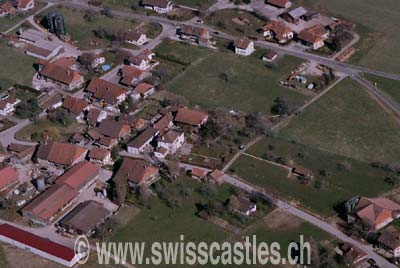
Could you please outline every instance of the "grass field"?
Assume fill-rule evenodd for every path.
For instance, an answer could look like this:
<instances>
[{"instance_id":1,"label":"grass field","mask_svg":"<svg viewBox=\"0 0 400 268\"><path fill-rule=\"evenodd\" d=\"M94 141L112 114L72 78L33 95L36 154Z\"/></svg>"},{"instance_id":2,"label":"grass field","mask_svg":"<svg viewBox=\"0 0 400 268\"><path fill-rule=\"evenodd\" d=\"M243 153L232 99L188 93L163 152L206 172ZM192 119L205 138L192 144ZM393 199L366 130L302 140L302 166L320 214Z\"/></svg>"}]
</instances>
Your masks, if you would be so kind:
<instances>
[{"instance_id":1,"label":"grass field","mask_svg":"<svg viewBox=\"0 0 400 268\"><path fill-rule=\"evenodd\" d=\"M85 13L86 12L63 6L60 7L52 8L39 16L44 16L50 11L56 11L64 15L67 32L73 41L78 41L77 46L82 49L91 49L107 47L111 45L111 41L106 38L101 39L97 37L93 31L104 28L109 32L114 34L125 31L137 29L139 27L143 29L151 37L155 37L161 30L159 27L138 22L138 21L116 17L111 18L103 15L98 14L92 15L93 21L88 21L84 19ZM98 43L96 45L92 42Z\"/></svg>"},{"instance_id":2,"label":"grass field","mask_svg":"<svg viewBox=\"0 0 400 268\"><path fill-rule=\"evenodd\" d=\"M305 6L313 8L325 13L349 20L357 24L356 30L361 34L362 40L357 47L361 49L355 56L355 61L361 64L372 68L394 73L400 73L398 66L400 65L400 57L396 57L400 48L400 36L395 33L400 22L400 6L398 0L337 0L333 1L329 0L302 0L297 3L306 5Z\"/></svg>"},{"instance_id":3,"label":"grass field","mask_svg":"<svg viewBox=\"0 0 400 268\"><path fill-rule=\"evenodd\" d=\"M380 161L388 163L393 163L398 161L400 153L400 145L397 140L400 134L400 126L398 122L378 104L375 100L371 98L367 91L354 81L349 79L343 81L322 98L312 105L302 114L293 119L289 126L281 130L280 135L288 140L292 140L341 155L365 161Z\"/></svg>"},{"instance_id":4,"label":"grass field","mask_svg":"<svg viewBox=\"0 0 400 268\"><path fill-rule=\"evenodd\" d=\"M21 51L8 46L5 40L0 40L0 63L7 63L7 68L0 68L0 82L2 88L7 88L15 84L15 83L24 85L31 86L33 76L35 71L33 67L34 61L35 63L35 58L26 55Z\"/></svg>"},{"instance_id":5,"label":"grass field","mask_svg":"<svg viewBox=\"0 0 400 268\"><path fill-rule=\"evenodd\" d=\"M164 88L177 94L185 96L193 105L199 105L205 108L210 108L223 107L242 110L248 112L252 112L257 111L269 114L273 102L276 97L281 96L286 98L295 106L299 106L305 102L309 97L297 92L281 87L277 82L290 73L295 66L301 63L301 60L291 57L286 57L282 59L277 63L277 67L269 68L262 61L257 58L258 54L250 57L242 57L229 53L220 53L208 51L198 48L174 44L170 44L166 47L161 47L160 49L164 55L171 55L179 61L183 61L183 64L190 64L190 66L183 65L185 72L181 72L176 78L163 84Z\"/></svg>"},{"instance_id":6,"label":"grass field","mask_svg":"<svg viewBox=\"0 0 400 268\"><path fill-rule=\"evenodd\" d=\"M364 74L365 77L370 81L378 84L376 84L378 88L385 92L389 95L396 101L400 104L400 81L396 80L387 79L379 76L370 75L368 74Z\"/></svg>"},{"instance_id":7,"label":"grass field","mask_svg":"<svg viewBox=\"0 0 400 268\"><path fill-rule=\"evenodd\" d=\"M64 126L60 124L53 123L46 119L42 119L34 123L25 127L17 132L15 136L17 140L28 141L42 141L44 132L46 133L54 140L62 142L66 142L69 138L71 136L75 133L79 133L83 131L84 127L83 125L76 122L70 123L72 124L68 126Z\"/></svg>"},{"instance_id":8,"label":"grass field","mask_svg":"<svg viewBox=\"0 0 400 268\"><path fill-rule=\"evenodd\" d=\"M174 1L174 4L181 5L183 5L196 8L205 9L212 5L217 1L215 0L178 0Z\"/></svg>"}]
</instances>

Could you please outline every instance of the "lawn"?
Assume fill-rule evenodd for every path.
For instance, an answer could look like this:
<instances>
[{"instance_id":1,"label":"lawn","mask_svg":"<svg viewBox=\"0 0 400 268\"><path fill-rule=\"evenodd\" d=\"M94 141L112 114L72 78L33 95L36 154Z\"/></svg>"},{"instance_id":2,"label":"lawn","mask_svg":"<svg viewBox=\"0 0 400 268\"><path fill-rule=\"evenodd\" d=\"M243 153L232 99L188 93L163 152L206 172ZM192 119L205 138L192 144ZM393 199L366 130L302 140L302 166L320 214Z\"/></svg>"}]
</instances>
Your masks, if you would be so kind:
<instances>
[{"instance_id":1,"label":"lawn","mask_svg":"<svg viewBox=\"0 0 400 268\"><path fill-rule=\"evenodd\" d=\"M353 22L357 25L356 31L360 32L362 41L355 47L361 49L354 57L354 61L360 64L376 69L399 74L400 57L396 57L400 48L400 35L394 34L397 30L397 27L400 23L400 6L398 0L337 0L333 1L329 0L303 0L298 3L317 10L340 18L344 18Z\"/></svg>"},{"instance_id":2,"label":"lawn","mask_svg":"<svg viewBox=\"0 0 400 268\"><path fill-rule=\"evenodd\" d=\"M400 81L396 80L387 79L379 76L370 75L368 74L364 74L365 78L374 83L376 83L376 86L383 91L389 95L396 101L400 104Z\"/></svg>"},{"instance_id":3,"label":"lawn","mask_svg":"<svg viewBox=\"0 0 400 268\"><path fill-rule=\"evenodd\" d=\"M4 39L0 39L0 63L7 63L7 68L0 68L0 88L7 88L15 84L20 84L24 85L31 86L33 76L35 71L33 65L36 60L35 58L27 56L21 51L8 46L6 41Z\"/></svg>"},{"instance_id":4,"label":"lawn","mask_svg":"<svg viewBox=\"0 0 400 268\"><path fill-rule=\"evenodd\" d=\"M400 153L400 146L398 139L400 132L400 125L394 118L369 95L365 89L353 80L348 79L343 81L339 84L322 98L306 109L304 113L294 118L288 127L281 130L280 136L288 140L292 140L341 155L365 161L380 161L388 163L393 163L398 161Z\"/></svg>"},{"instance_id":5,"label":"lawn","mask_svg":"<svg viewBox=\"0 0 400 268\"><path fill-rule=\"evenodd\" d=\"M105 29L108 35L115 35L122 32L139 28L142 28L146 33L148 32L150 37L154 37L160 30L157 26L153 26L130 19L125 19L118 17L108 17L97 13L90 16L91 20L85 19L86 12L72 8L60 6L61 7L52 8L37 17L40 19L50 11L55 11L64 15L67 33L70 35L72 40L77 42L78 47L85 50L99 48L110 47L112 37L99 38L95 35L95 31L101 29Z\"/></svg>"},{"instance_id":6,"label":"lawn","mask_svg":"<svg viewBox=\"0 0 400 268\"><path fill-rule=\"evenodd\" d=\"M258 31L265 23L267 19L259 16L253 13L236 9L226 9L217 11L206 17L205 22L206 24L214 26L222 31L233 35L240 36L254 36L263 37ZM242 20L238 23L235 21L239 18Z\"/></svg>"},{"instance_id":7,"label":"lawn","mask_svg":"<svg viewBox=\"0 0 400 268\"><path fill-rule=\"evenodd\" d=\"M174 79L164 84L165 88L179 95L182 95L190 101L192 105L199 105L204 108L209 109L220 107L224 107L230 109L238 109L247 112L262 112L270 114L271 107L275 98L279 96L284 97L294 106L301 106L309 97L297 92L283 87L278 84L279 80L288 75L295 66L301 63L301 60L288 56L280 60L275 67L269 68L260 60L256 56L248 57L242 57L228 53L220 53L210 52L208 56L201 58L195 62L182 73Z\"/></svg>"},{"instance_id":8,"label":"lawn","mask_svg":"<svg viewBox=\"0 0 400 268\"><path fill-rule=\"evenodd\" d=\"M216 2L216 0L175 0L174 3L174 4L197 8L204 9L208 8Z\"/></svg>"},{"instance_id":9,"label":"lawn","mask_svg":"<svg viewBox=\"0 0 400 268\"><path fill-rule=\"evenodd\" d=\"M79 133L83 131L84 127L83 125L76 122L71 123L69 126L64 126L60 124L56 123L52 123L52 122L46 119L42 119L38 121L27 126L20 130L16 134L16 139L24 141L43 141L43 134L47 133L51 139L56 140L61 142L65 142L75 133Z\"/></svg>"}]
</instances>

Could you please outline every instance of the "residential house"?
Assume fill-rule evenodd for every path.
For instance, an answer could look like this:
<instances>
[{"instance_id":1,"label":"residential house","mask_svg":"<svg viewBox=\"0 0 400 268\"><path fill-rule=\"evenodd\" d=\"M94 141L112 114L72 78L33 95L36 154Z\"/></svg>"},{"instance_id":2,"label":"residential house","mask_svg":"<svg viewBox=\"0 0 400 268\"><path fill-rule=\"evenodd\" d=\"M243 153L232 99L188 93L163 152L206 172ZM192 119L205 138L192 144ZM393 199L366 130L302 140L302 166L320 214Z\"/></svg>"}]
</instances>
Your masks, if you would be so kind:
<instances>
[{"instance_id":1,"label":"residential house","mask_svg":"<svg viewBox=\"0 0 400 268\"><path fill-rule=\"evenodd\" d=\"M5 191L11 187L16 185L18 182L19 176L18 171L14 168L10 166L6 166L0 169L0 193L4 192Z\"/></svg>"},{"instance_id":2,"label":"residential house","mask_svg":"<svg viewBox=\"0 0 400 268\"><path fill-rule=\"evenodd\" d=\"M277 52L276 52L273 50L269 50L262 56L262 60L265 61L270 62L274 61L277 57L278 56Z\"/></svg>"},{"instance_id":3,"label":"residential house","mask_svg":"<svg viewBox=\"0 0 400 268\"><path fill-rule=\"evenodd\" d=\"M31 145L24 145L16 143L12 143L8 145L8 150L14 154L20 161L25 162L31 160L32 157L36 149L36 147L35 145L29 146Z\"/></svg>"},{"instance_id":4,"label":"residential house","mask_svg":"<svg viewBox=\"0 0 400 268\"><path fill-rule=\"evenodd\" d=\"M214 169L208 176L209 180L214 183L218 185L220 185L224 182L224 178L223 178L225 174L221 171L217 169Z\"/></svg>"},{"instance_id":5,"label":"residential house","mask_svg":"<svg viewBox=\"0 0 400 268\"><path fill-rule=\"evenodd\" d=\"M0 100L0 115L2 116L6 116L10 115L14 113L16 107L21 101L14 96L9 96L5 98L3 96Z\"/></svg>"},{"instance_id":6,"label":"residential house","mask_svg":"<svg viewBox=\"0 0 400 268\"><path fill-rule=\"evenodd\" d=\"M246 38L239 38L241 39L237 39L234 43L235 51L236 54L244 56L248 56L254 52L255 51L254 42Z\"/></svg>"},{"instance_id":7,"label":"residential house","mask_svg":"<svg viewBox=\"0 0 400 268\"><path fill-rule=\"evenodd\" d=\"M229 199L229 203L228 204L232 211L241 215L245 216L249 216L254 213L255 213L257 209L256 204L252 202L247 198L240 196L236 196L232 195Z\"/></svg>"},{"instance_id":8,"label":"residential house","mask_svg":"<svg viewBox=\"0 0 400 268\"><path fill-rule=\"evenodd\" d=\"M170 130L158 138L158 147L163 147L165 148L172 154L176 153L183 144L184 144L185 140L184 133L173 130Z\"/></svg>"},{"instance_id":9,"label":"residential house","mask_svg":"<svg viewBox=\"0 0 400 268\"><path fill-rule=\"evenodd\" d=\"M161 14L165 14L169 12L173 9L173 5L171 1L167 0L142 0L141 3L144 8L149 9Z\"/></svg>"},{"instance_id":10,"label":"residential house","mask_svg":"<svg viewBox=\"0 0 400 268\"><path fill-rule=\"evenodd\" d=\"M95 68L99 66L104 64L106 60L104 56L90 53L83 53L79 58L79 63L87 65L93 68Z\"/></svg>"},{"instance_id":11,"label":"residential house","mask_svg":"<svg viewBox=\"0 0 400 268\"><path fill-rule=\"evenodd\" d=\"M72 267L76 266L79 261L83 256L75 252L74 249L70 248L58 243L56 243L47 238L41 237L34 234L18 228L8 224L2 224L0 227L0 241L29 252L62 265L66 267Z\"/></svg>"},{"instance_id":12,"label":"residential house","mask_svg":"<svg viewBox=\"0 0 400 268\"><path fill-rule=\"evenodd\" d=\"M129 143L128 143L127 147L127 151L132 154L139 154L144 152L151 147L151 144L159 133L159 131L151 127L148 127L147 129L142 132Z\"/></svg>"},{"instance_id":13,"label":"residential house","mask_svg":"<svg viewBox=\"0 0 400 268\"><path fill-rule=\"evenodd\" d=\"M266 3L270 5L274 6L278 8L284 8L286 9L291 7L292 6L292 2L289 0L267 0Z\"/></svg>"},{"instance_id":14,"label":"residential house","mask_svg":"<svg viewBox=\"0 0 400 268\"><path fill-rule=\"evenodd\" d=\"M126 97L127 90L120 86L99 78L94 77L90 82L86 90L93 95L92 96L95 100L99 102L103 102L108 105L117 105L124 101Z\"/></svg>"},{"instance_id":15,"label":"residential house","mask_svg":"<svg viewBox=\"0 0 400 268\"><path fill-rule=\"evenodd\" d=\"M176 115L174 120L179 123L188 125L196 127L200 127L202 125L207 122L208 118L207 114L203 112L191 109L185 108L178 108Z\"/></svg>"},{"instance_id":16,"label":"residential house","mask_svg":"<svg viewBox=\"0 0 400 268\"><path fill-rule=\"evenodd\" d=\"M309 46L313 49L316 50L324 46L324 41L329 37L329 33L320 23L309 28L305 29L298 34L297 39L300 40L303 45Z\"/></svg>"},{"instance_id":17,"label":"residential house","mask_svg":"<svg viewBox=\"0 0 400 268\"><path fill-rule=\"evenodd\" d=\"M78 88L82 86L84 82L84 77L76 71L71 69L68 67L57 64L51 63L39 63L39 76L47 81L52 82L68 90L72 90Z\"/></svg>"},{"instance_id":18,"label":"residential house","mask_svg":"<svg viewBox=\"0 0 400 268\"><path fill-rule=\"evenodd\" d=\"M131 130L131 129L130 125L122 122L118 122L112 119L104 119L99 125L97 129L98 133L99 133L104 136L114 138L118 140L124 139L125 138L130 134Z\"/></svg>"},{"instance_id":19,"label":"residential house","mask_svg":"<svg viewBox=\"0 0 400 268\"><path fill-rule=\"evenodd\" d=\"M141 46L145 44L148 40L146 34L140 31L136 30L132 31L132 30L129 31L124 34L125 42L138 46Z\"/></svg>"},{"instance_id":20,"label":"residential house","mask_svg":"<svg viewBox=\"0 0 400 268\"><path fill-rule=\"evenodd\" d=\"M292 39L294 35L293 31L282 22L276 20L272 20L263 26L263 34L266 39L270 39L274 38L275 39L280 43L285 43Z\"/></svg>"},{"instance_id":21,"label":"residential house","mask_svg":"<svg viewBox=\"0 0 400 268\"><path fill-rule=\"evenodd\" d=\"M15 5L18 11L23 12L25 12L34 8L34 0L15 0Z\"/></svg>"},{"instance_id":22,"label":"residential house","mask_svg":"<svg viewBox=\"0 0 400 268\"><path fill-rule=\"evenodd\" d=\"M208 45L211 44L211 36L208 29L204 28L197 27L189 25L183 25L179 32L180 38L184 40L188 40L196 43L204 45Z\"/></svg>"},{"instance_id":23,"label":"residential house","mask_svg":"<svg viewBox=\"0 0 400 268\"><path fill-rule=\"evenodd\" d=\"M23 217L28 219L32 222L36 224L43 225L51 224L66 208L70 206L75 199L78 193L75 189L70 186L66 184L55 184L43 192L24 207L21 211Z\"/></svg>"},{"instance_id":24,"label":"residential house","mask_svg":"<svg viewBox=\"0 0 400 268\"><path fill-rule=\"evenodd\" d=\"M134 55L130 56L127 61L129 64L130 65L133 67L139 68L141 70L146 70L150 68L151 68L151 61L144 53L140 53L142 54Z\"/></svg>"},{"instance_id":25,"label":"residential house","mask_svg":"<svg viewBox=\"0 0 400 268\"><path fill-rule=\"evenodd\" d=\"M58 141L53 141L45 144L41 144L36 154L39 164L46 165L44 164L53 163L57 165L68 166L72 166L84 160L86 156L88 151L86 148L73 144L57 142Z\"/></svg>"},{"instance_id":26,"label":"residential house","mask_svg":"<svg viewBox=\"0 0 400 268\"><path fill-rule=\"evenodd\" d=\"M91 162L102 165L109 165L113 164L113 161L111 157L111 151L104 148L92 147L89 153L88 158L89 158Z\"/></svg>"},{"instance_id":27,"label":"residential house","mask_svg":"<svg viewBox=\"0 0 400 268\"><path fill-rule=\"evenodd\" d=\"M297 165L292 168L292 172L294 175L303 179L312 180L314 177L313 173L309 170L299 165Z\"/></svg>"},{"instance_id":28,"label":"residential house","mask_svg":"<svg viewBox=\"0 0 400 268\"><path fill-rule=\"evenodd\" d=\"M86 118L88 125L92 126L96 126L97 124L101 122L107 118L107 112L103 110L101 110L97 108L91 108L87 113Z\"/></svg>"},{"instance_id":29,"label":"residential house","mask_svg":"<svg viewBox=\"0 0 400 268\"><path fill-rule=\"evenodd\" d=\"M286 13L282 14L282 18L288 22L291 23L298 24L303 16L305 16L308 12L304 7L300 6Z\"/></svg>"},{"instance_id":30,"label":"residential house","mask_svg":"<svg viewBox=\"0 0 400 268\"><path fill-rule=\"evenodd\" d=\"M192 178L199 180L201 180L206 177L206 176L208 172L206 169L199 168L195 167L194 167L190 170L190 174Z\"/></svg>"},{"instance_id":31,"label":"residential house","mask_svg":"<svg viewBox=\"0 0 400 268\"><path fill-rule=\"evenodd\" d=\"M103 147L109 149L110 149L117 145L118 143L118 139L110 137L102 136L101 136L98 141L98 144Z\"/></svg>"},{"instance_id":32,"label":"residential house","mask_svg":"<svg viewBox=\"0 0 400 268\"><path fill-rule=\"evenodd\" d=\"M112 215L112 211L106 209L102 203L93 200L89 200L81 203L64 217L57 223L62 232L67 232L73 235L84 235L90 237L103 222Z\"/></svg>"},{"instance_id":33,"label":"residential house","mask_svg":"<svg viewBox=\"0 0 400 268\"><path fill-rule=\"evenodd\" d=\"M146 160L142 159L131 158L125 157L113 180L127 179L130 187L136 187L142 185L150 186L150 185L159 179L159 171L157 167L153 166L148 162Z\"/></svg>"},{"instance_id":34,"label":"residential house","mask_svg":"<svg viewBox=\"0 0 400 268\"><path fill-rule=\"evenodd\" d=\"M139 100L137 99L142 98L144 99L155 93L155 86L151 85L152 84L144 83L144 82L137 85L134 90L133 95L134 100Z\"/></svg>"},{"instance_id":35,"label":"residential house","mask_svg":"<svg viewBox=\"0 0 400 268\"><path fill-rule=\"evenodd\" d=\"M394 227L390 228L389 226L387 229L382 232L379 236L377 240L378 247L384 250L393 257L397 258L400 257L400 232Z\"/></svg>"},{"instance_id":36,"label":"residential house","mask_svg":"<svg viewBox=\"0 0 400 268\"><path fill-rule=\"evenodd\" d=\"M133 130L139 131L143 130L146 126L146 122L144 119L136 117L135 115L123 114L118 118L118 122L124 123L130 125Z\"/></svg>"},{"instance_id":37,"label":"residential house","mask_svg":"<svg viewBox=\"0 0 400 268\"><path fill-rule=\"evenodd\" d=\"M68 111L76 120L83 120L86 111L90 109L91 105L84 99L74 97L70 96L66 96L62 104L62 107Z\"/></svg>"},{"instance_id":38,"label":"residential house","mask_svg":"<svg viewBox=\"0 0 400 268\"><path fill-rule=\"evenodd\" d=\"M0 17L3 17L7 15L12 15L12 16L16 15L17 10L16 9L10 1L6 1L0 4Z\"/></svg>"},{"instance_id":39,"label":"residential house","mask_svg":"<svg viewBox=\"0 0 400 268\"><path fill-rule=\"evenodd\" d=\"M121 77L120 83L123 85L131 87L135 85L148 76L150 75L138 68L130 66L131 65L125 65L120 69L119 73Z\"/></svg>"},{"instance_id":40,"label":"residential house","mask_svg":"<svg viewBox=\"0 0 400 268\"><path fill-rule=\"evenodd\" d=\"M100 168L96 165L92 163L85 160L85 161L80 162L75 165L60 176L55 182L57 184L63 184L69 186L79 193L86 189L91 185L97 180L99 176Z\"/></svg>"},{"instance_id":41,"label":"residential house","mask_svg":"<svg viewBox=\"0 0 400 268\"><path fill-rule=\"evenodd\" d=\"M355 247L352 245L348 243L340 243L335 249L336 253L341 256L343 256L349 263L346 265L356 268L362 268L369 267L368 263L367 265L368 256L365 252L360 249Z\"/></svg>"},{"instance_id":42,"label":"residential house","mask_svg":"<svg viewBox=\"0 0 400 268\"><path fill-rule=\"evenodd\" d=\"M370 228L374 230L378 230L384 227L394 220L400 217L400 205L391 200L387 198L371 198L361 197L355 207L348 216L348 221L353 222L359 220L364 224Z\"/></svg>"},{"instance_id":43,"label":"residential house","mask_svg":"<svg viewBox=\"0 0 400 268\"><path fill-rule=\"evenodd\" d=\"M169 112L168 112L159 119L153 124L153 127L162 133L163 133L168 130L174 125L173 123L173 119L174 119L171 113Z\"/></svg>"}]
</instances>

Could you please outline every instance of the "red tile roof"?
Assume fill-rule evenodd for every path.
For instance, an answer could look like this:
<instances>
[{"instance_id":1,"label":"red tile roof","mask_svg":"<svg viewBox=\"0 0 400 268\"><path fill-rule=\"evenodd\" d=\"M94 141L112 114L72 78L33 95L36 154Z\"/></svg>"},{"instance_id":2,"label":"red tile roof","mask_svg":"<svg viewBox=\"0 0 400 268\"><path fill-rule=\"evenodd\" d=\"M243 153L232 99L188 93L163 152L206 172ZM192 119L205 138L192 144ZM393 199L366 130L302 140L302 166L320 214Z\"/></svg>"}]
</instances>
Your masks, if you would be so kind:
<instances>
[{"instance_id":1,"label":"red tile roof","mask_svg":"<svg viewBox=\"0 0 400 268\"><path fill-rule=\"evenodd\" d=\"M99 133L105 136L111 137L114 138L121 138L125 136L130 132L131 128L129 124L126 124L122 122L118 122L114 120L110 119L104 119L100 124L98 128L97 128Z\"/></svg>"},{"instance_id":2,"label":"red tile roof","mask_svg":"<svg viewBox=\"0 0 400 268\"><path fill-rule=\"evenodd\" d=\"M118 100L117 98L121 96L122 95L127 93L126 89L120 86L99 78L93 78L87 88L87 91L93 94L93 95L96 99L100 99L104 100L107 104L111 104L112 105L116 104Z\"/></svg>"},{"instance_id":3,"label":"red tile roof","mask_svg":"<svg viewBox=\"0 0 400 268\"><path fill-rule=\"evenodd\" d=\"M59 66L63 68L69 69L70 68L74 65L76 64L76 59L73 57L62 57L52 62L52 64Z\"/></svg>"},{"instance_id":4,"label":"red tile roof","mask_svg":"<svg viewBox=\"0 0 400 268\"><path fill-rule=\"evenodd\" d=\"M0 170L0 191L9 187L18 181L18 171L12 167L11 166L7 166L1 169Z\"/></svg>"},{"instance_id":5,"label":"red tile roof","mask_svg":"<svg viewBox=\"0 0 400 268\"><path fill-rule=\"evenodd\" d=\"M141 78L140 77L143 73L143 71L135 67L128 65L124 65L121 71L124 77L127 76L132 77L137 79Z\"/></svg>"},{"instance_id":6,"label":"red tile roof","mask_svg":"<svg viewBox=\"0 0 400 268\"><path fill-rule=\"evenodd\" d=\"M191 170L191 175L196 177L201 178L205 177L207 175L207 171L206 170L195 167Z\"/></svg>"},{"instance_id":7,"label":"red tile roof","mask_svg":"<svg viewBox=\"0 0 400 268\"><path fill-rule=\"evenodd\" d=\"M92 125L96 125L97 123L98 118L101 112L101 110L97 108L94 108L90 109L87 115L87 119L89 124Z\"/></svg>"},{"instance_id":8,"label":"red tile roof","mask_svg":"<svg viewBox=\"0 0 400 268\"><path fill-rule=\"evenodd\" d=\"M0 109L4 109L7 105L7 104L11 104L11 105L17 102L17 98L14 96L10 96L12 97L9 97L3 100L0 100Z\"/></svg>"},{"instance_id":9,"label":"red tile roof","mask_svg":"<svg viewBox=\"0 0 400 268\"><path fill-rule=\"evenodd\" d=\"M400 212L400 205L387 198L368 198L362 197L356 207L356 214L368 224L375 227L386 221L390 218L396 217Z\"/></svg>"},{"instance_id":10,"label":"red tile roof","mask_svg":"<svg viewBox=\"0 0 400 268\"><path fill-rule=\"evenodd\" d=\"M200 111L190 109L186 108L179 108L174 120L180 123L186 124L194 126L197 126L201 124L205 121L207 120L208 116L207 114Z\"/></svg>"},{"instance_id":11,"label":"red tile roof","mask_svg":"<svg viewBox=\"0 0 400 268\"><path fill-rule=\"evenodd\" d=\"M299 33L298 38L309 43L311 43L313 44L322 40L323 40L323 34L324 36L327 32L324 27L320 24L318 24L306 29L305 29Z\"/></svg>"},{"instance_id":12,"label":"red tile roof","mask_svg":"<svg viewBox=\"0 0 400 268\"><path fill-rule=\"evenodd\" d=\"M74 166L63 174L57 179L56 183L61 184L65 184L69 186L78 191L84 187L99 174L100 168L94 164L87 161L82 161Z\"/></svg>"},{"instance_id":13,"label":"red tile roof","mask_svg":"<svg viewBox=\"0 0 400 268\"><path fill-rule=\"evenodd\" d=\"M62 165L66 165L68 166L73 164L77 160L87 153L87 149L83 147L74 144L64 143L54 141L47 144L41 144L37 153L37 157L40 159L46 160L53 163Z\"/></svg>"},{"instance_id":14,"label":"red tile roof","mask_svg":"<svg viewBox=\"0 0 400 268\"><path fill-rule=\"evenodd\" d=\"M121 165L121 166L117 172L114 179L119 179L117 178L125 177L131 182L138 184L145 182L147 179L154 175L158 172L158 168L153 166L146 161L142 159L126 158L125 157Z\"/></svg>"},{"instance_id":15,"label":"red tile roof","mask_svg":"<svg viewBox=\"0 0 400 268\"><path fill-rule=\"evenodd\" d=\"M268 31L272 31L273 32L275 36L279 41L284 39L284 35L290 33L291 31L292 30L288 27L282 22L274 20L271 20L263 26L263 30L264 32Z\"/></svg>"},{"instance_id":16,"label":"red tile roof","mask_svg":"<svg viewBox=\"0 0 400 268\"><path fill-rule=\"evenodd\" d=\"M32 2L34 1L32 0L17 0L16 3L17 7L20 8L25 8Z\"/></svg>"},{"instance_id":17,"label":"red tile roof","mask_svg":"<svg viewBox=\"0 0 400 268\"><path fill-rule=\"evenodd\" d=\"M85 100L80 98L76 98L71 96L67 96L64 100L62 106L62 107L66 109L70 112L75 115L78 115L82 113L89 105L89 103Z\"/></svg>"},{"instance_id":18,"label":"red tile roof","mask_svg":"<svg viewBox=\"0 0 400 268\"><path fill-rule=\"evenodd\" d=\"M236 40L235 39L234 46L239 48L242 49L247 49L250 44L252 41L246 38L240 38Z\"/></svg>"},{"instance_id":19,"label":"red tile roof","mask_svg":"<svg viewBox=\"0 0 400 268\"><path fill-rule=\"evenodd\" d=\"M64 84L69 85L81 79L82 79L82 75L75 71L57 64L51 63L46 63L40 73L40 74L51 79Z\"/></svg>"},{"instance_id":20,"label":"red tile roof","mask_svg":"<svg viewBox=\"0 0 400 268\"><path fill-rule=\"evenodd\" d=\"M135 91L141 94L145 94L145 93L153 88L154 88L154 86L150 84L146 83L141 83L136 86Z\"/></svg>"},{"instance_id":21,"label":"red tile roof","mask_svg":"<svg viewBox=\"0 0 400 268\"><path fill-rule=\"evenodd\" d=\"M23 244L36 249L40 251L64 260L68 262L71 262L75 256L74 250L70 248L60 244L54 242L50 240L36 235L21 229L15 227L8 224L2 224L0 227L0 235L8 238L12 240Z\"/></svg>"},{"instance_id":22,"label":"red tile roof","mask_svg":"<svg viewBox=\"0 0 400 268\"><path fill-rule=\"evenodd\" d=\"M101 161L105 159L109 154L110 156L110 151L106 149L102 148L92 147L92 148L89 153L89 158L97 160L101 160Z\"/></svg>"}]
</instances>

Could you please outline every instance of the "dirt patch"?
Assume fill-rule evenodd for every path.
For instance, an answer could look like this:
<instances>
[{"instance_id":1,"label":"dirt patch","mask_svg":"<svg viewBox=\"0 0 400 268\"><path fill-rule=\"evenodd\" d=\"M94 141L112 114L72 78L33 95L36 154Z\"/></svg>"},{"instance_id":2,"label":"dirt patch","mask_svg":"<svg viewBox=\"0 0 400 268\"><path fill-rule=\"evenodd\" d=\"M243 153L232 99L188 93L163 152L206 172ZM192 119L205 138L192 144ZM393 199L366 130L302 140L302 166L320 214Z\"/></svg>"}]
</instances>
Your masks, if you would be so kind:
<instances>
[{"instance_id":1,"label":"dirt patch","mask_svg":"<svg viewBox=\"0 0 400 268\"><path fill-rule=\"evenodd\" d=\"M294 230L300 228L300 227L303 222L302 220L298 218L279 209L275 209L275 210L268 214L268 215L265 219L265 227L270 230L277 231L283 231Z\"/></svg>"}]
</instances>

